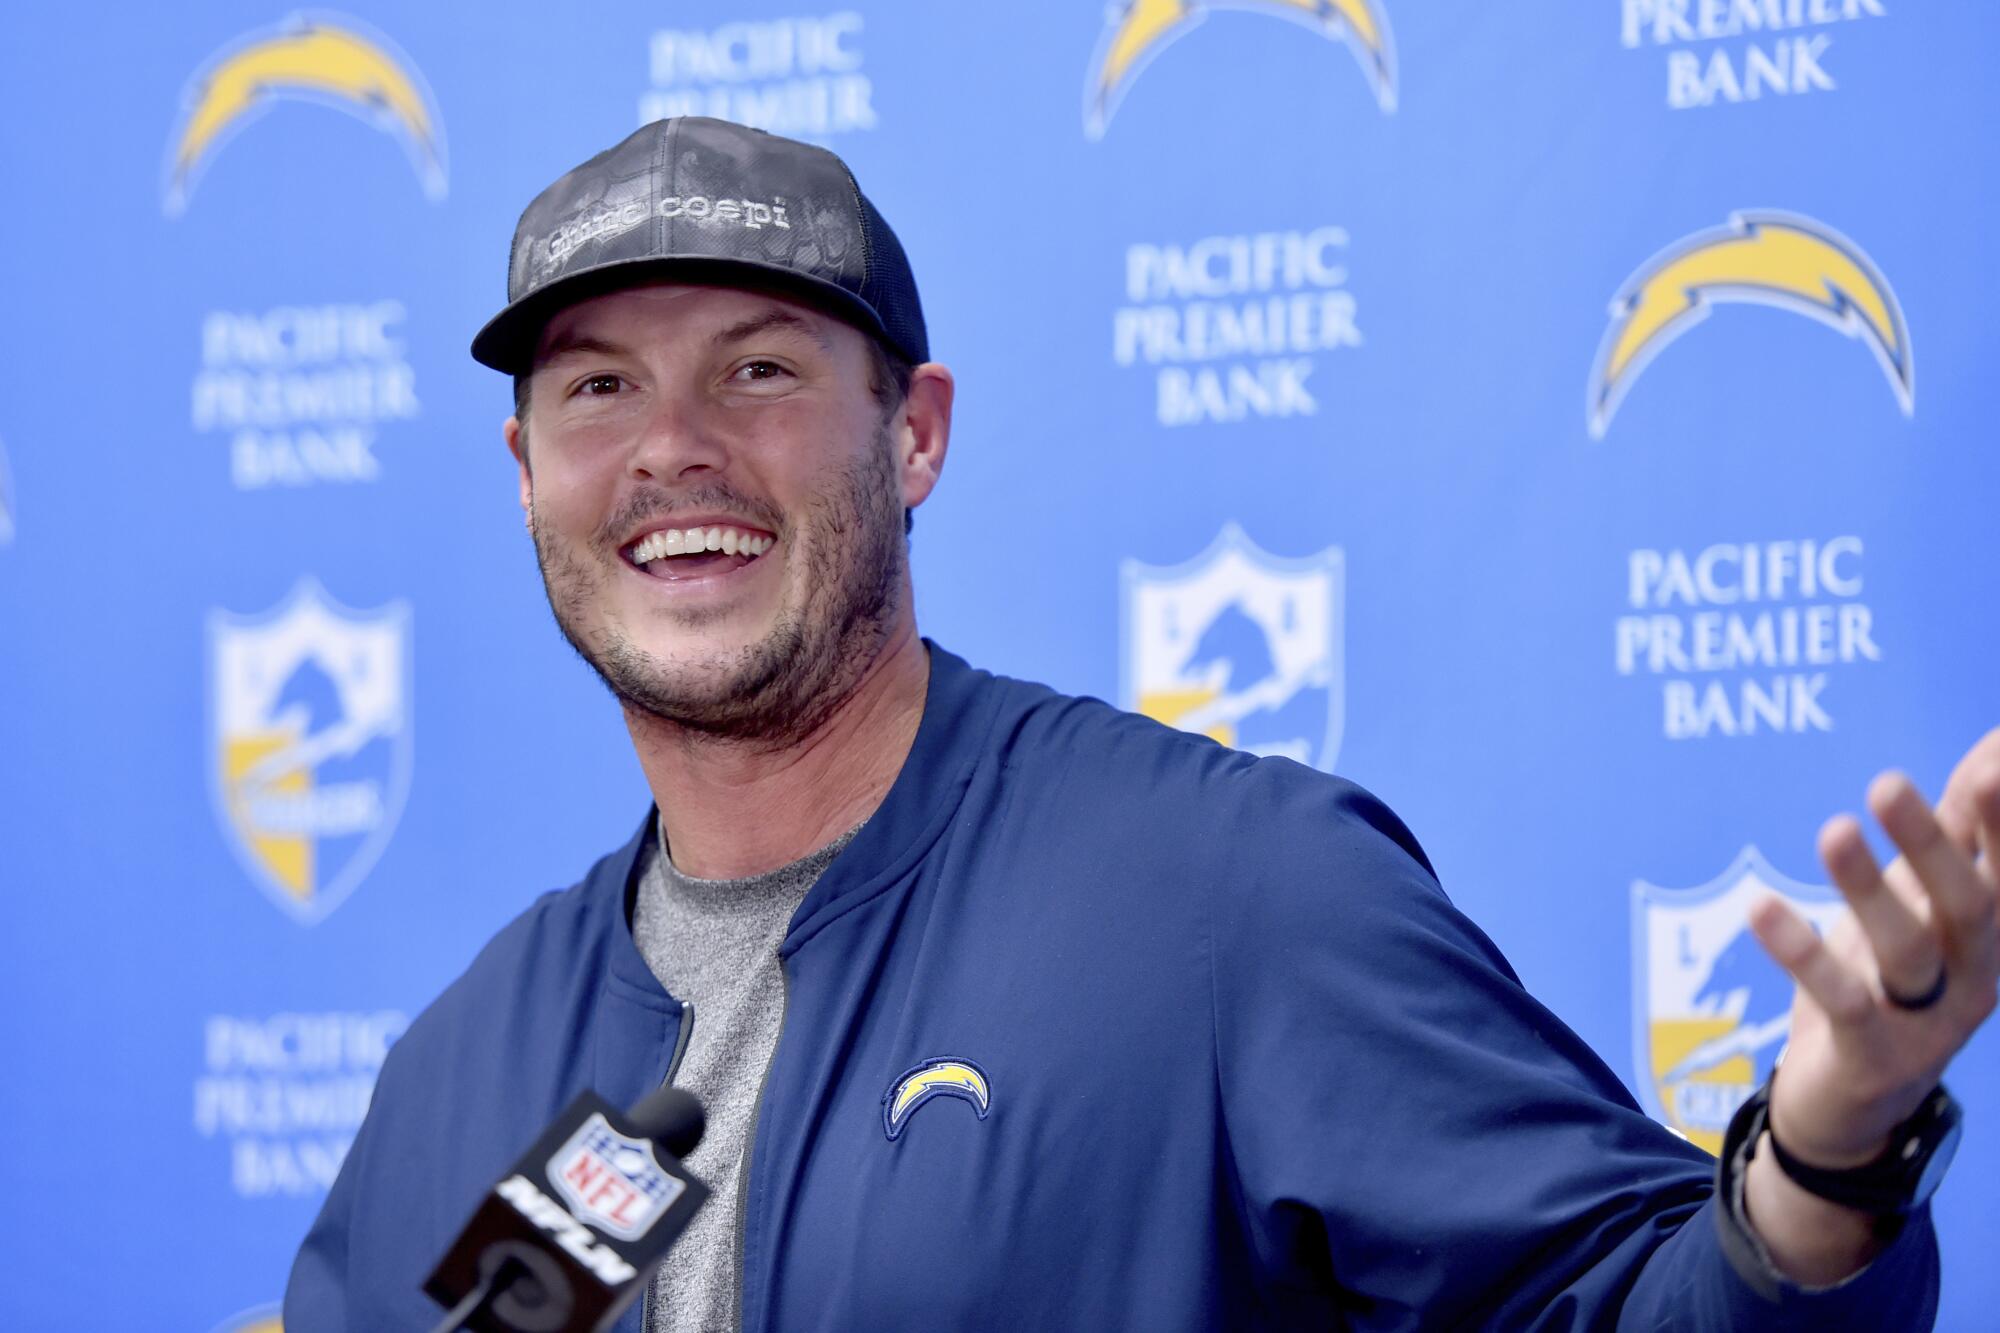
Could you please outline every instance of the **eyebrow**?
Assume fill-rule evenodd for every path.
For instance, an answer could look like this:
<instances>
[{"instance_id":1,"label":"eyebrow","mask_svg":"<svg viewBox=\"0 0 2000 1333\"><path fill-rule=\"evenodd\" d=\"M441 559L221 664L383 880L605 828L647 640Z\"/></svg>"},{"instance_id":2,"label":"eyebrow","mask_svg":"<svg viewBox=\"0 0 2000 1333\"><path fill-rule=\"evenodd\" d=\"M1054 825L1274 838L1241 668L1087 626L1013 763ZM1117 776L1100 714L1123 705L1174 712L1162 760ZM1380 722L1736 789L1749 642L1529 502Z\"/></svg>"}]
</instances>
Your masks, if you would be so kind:
<instances>
[{"instance_id":1,"label":"eyebrow","mask_svg":"<svg viewBox=\"0 0 2000 1333\"><path fill-rule=\"evenodd\" d=\"M720 347L743 341L763 333L781 329L795 332L810 339L823 349L831 351L831 344L825 333L813 323L793 312L776 307L721 329L711 337L711 346ZM579 354L615 356L628 352L629 348L601 338L569 332L556 336L537 359L537 368L569 355Z\"/></svg>"},{"instance_id":2,"label":"eyebrow","mask_svg":"<svg viewBox=\"0 0 2000 1333\"><path fill-rule=\"evenodd\" d=\"M537 369L565 356L581 353L602 356L616 356L625 350L616 344L597 338L568 333L556 337L536 359Z\"/></svg>"},{"instance_id":3,"label":"eyebrow","mask_svg":"<svg viewBox=\"0 0 2000 1333\"><path fill-rule=\"evenodd\" d=\"M713 345L719 346L738 342L775 329L787 329L807 337L824 349L831 350L830 341L819 327L796 313L780 308L774 307L759 315L753 316L718 332L711 341Z\"/></svg>"}]
</instances>

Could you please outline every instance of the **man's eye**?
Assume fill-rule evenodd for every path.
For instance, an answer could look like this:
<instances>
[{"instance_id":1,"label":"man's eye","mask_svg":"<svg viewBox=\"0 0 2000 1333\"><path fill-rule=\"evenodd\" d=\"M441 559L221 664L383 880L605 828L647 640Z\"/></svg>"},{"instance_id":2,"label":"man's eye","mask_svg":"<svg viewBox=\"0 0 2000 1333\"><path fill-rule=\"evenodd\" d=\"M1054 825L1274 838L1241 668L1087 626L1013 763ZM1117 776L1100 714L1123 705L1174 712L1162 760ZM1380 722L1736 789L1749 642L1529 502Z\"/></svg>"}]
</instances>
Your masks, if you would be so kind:
<instances>
[{"instance_id":1,"label":"man's eye","mask_svg":"<svg viewBox=\"0 0 2000 1333\"><path fill-rule=\"evenodd\" d=\"M577 393L589 396L603 396L616 393L620 385L620 379L615 375L609 373L590 376L579 384Z\"/></svg>"},{"instance_id":2,"label":"man's eye","mask_svg":"<svg viewBox=\"0 0 2000 1333\"><path fill-rule=\"evenodd\" d=\"M744 364L735 371L734 378L746 381L755 381L775 379L789 373L782 367L769 361L754 361Z\"/></svg>"}]
</instances>

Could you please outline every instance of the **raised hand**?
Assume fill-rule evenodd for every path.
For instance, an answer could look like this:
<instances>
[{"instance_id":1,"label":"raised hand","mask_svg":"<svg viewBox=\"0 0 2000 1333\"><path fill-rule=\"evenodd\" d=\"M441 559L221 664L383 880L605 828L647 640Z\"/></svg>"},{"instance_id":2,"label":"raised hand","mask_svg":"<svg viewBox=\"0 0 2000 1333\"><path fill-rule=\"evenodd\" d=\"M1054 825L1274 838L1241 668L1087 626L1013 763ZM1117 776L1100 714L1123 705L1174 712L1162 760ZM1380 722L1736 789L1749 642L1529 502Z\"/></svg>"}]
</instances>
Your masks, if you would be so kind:
<instances>
[{"instance_id":1,"label":"raised hand","mask_svg":"<svg viewBox=\"0 0 2000 1333\"><path fill-rule=\"evenodd\" d=\"M2000 972L2000 728L1978 741L1958 766L1935 810L1903 774L1883 774L1869 787L1867 805L1902 854L1885 870L1878 865L1852 815L1835 816L1820 832L1819 853L1852 911L1822 940L1800 916L1775 898L1754 907L1750 924L1762 944L1798 984L1789 1045L1771 1091L1769 1130L1792 1156L1812 1166L1833 1169L1861 1166L1882 1155L1892 1130L1916 1111L1954 1056L1994 1009ZM1865 1263L1871 1252L1867 1218L1831 1218L1826 1211L1844 1212L1790 1186L1763 1153L1753 1159L1747 1188L1752 1224L1782 1266L1796 1256L1801 1280L1828 1282ZM1803 1229L1804 1252L1788 1244L1795 1224ZM1849 1239L1854 1253L1837 1255Z\"/></svg>"}]
</instances>

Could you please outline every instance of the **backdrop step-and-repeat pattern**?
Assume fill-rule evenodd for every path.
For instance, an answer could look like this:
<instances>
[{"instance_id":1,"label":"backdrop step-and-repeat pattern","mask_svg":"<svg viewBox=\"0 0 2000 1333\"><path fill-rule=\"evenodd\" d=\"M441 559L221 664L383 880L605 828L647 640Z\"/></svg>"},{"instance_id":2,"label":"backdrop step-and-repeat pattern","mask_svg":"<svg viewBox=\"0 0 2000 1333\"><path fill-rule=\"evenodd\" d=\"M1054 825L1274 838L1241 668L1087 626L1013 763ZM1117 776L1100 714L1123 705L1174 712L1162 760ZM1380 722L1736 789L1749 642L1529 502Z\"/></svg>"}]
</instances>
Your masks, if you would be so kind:
<instances>
[{"instance_id":1,"label":"backdrop step-and-repeat pattern","mask_svg":"<svg viewBox=\"0 0 2000 1333\"><path fill-rule=\"evenodd\" d=\"M648 799L611 704L548 623L500 432L509 386L466 357L469 335L501 302L511 225L535 190L644 121L687 112L728 116L830 145L849 159L914 258L938 351L962 384L950 467L913 536L923 629L973 660L1353 777L1387 797L1426 840L1448 889L1659 1118L1707 1145L1782 1048L1790 988L1744 932L1746 902L1773 889L1824 921L1840 909L1812 852L1818 825L1894 764L1935 792L1955 756L2000 715L1995 445L1996 16L1983 6L1909 0L1576 0L1520 6L1385 0L1136 0L996 7L778 0L357 6L333 12L213 0L152 10L16 12L0 49L7 316L0 324L0 1000L9 1267L0 1323L21 1327L262 1328L396 1035L503 920L628 835ZM1938 1202L1947 1329L1988 1328L2000 1296L2000 1078L1990 1031L1958 1063L1970 1139Z\"/></svg>"}]
</instances>

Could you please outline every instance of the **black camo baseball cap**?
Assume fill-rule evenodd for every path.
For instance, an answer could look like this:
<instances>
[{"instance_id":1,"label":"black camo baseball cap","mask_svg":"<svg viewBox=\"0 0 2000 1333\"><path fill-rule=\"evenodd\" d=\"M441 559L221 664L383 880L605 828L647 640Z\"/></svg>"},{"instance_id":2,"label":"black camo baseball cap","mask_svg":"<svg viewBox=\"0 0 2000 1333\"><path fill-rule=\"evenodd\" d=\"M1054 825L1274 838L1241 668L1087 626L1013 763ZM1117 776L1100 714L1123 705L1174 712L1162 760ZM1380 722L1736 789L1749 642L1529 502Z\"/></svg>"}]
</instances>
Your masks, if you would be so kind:
<instances>
[{"instance_id":1,"label":"black camo baseball cap","mask_svg":"<svg viewBox=\"0 0 2000 1333\"><path fill-rule=\"evenodd\" d=\"M564 175L530 202L516 226L509 269L507 306L478 332L470 347L475 360L507 374L528 372L543 326L558 310L595 295L656 280L767 287L799 296L867 332L915 364L929 360L927 335L915 282L901 244L840 159L827 150L718 119L684 117L654 122Z\"/></svg>"}]
</instances>

